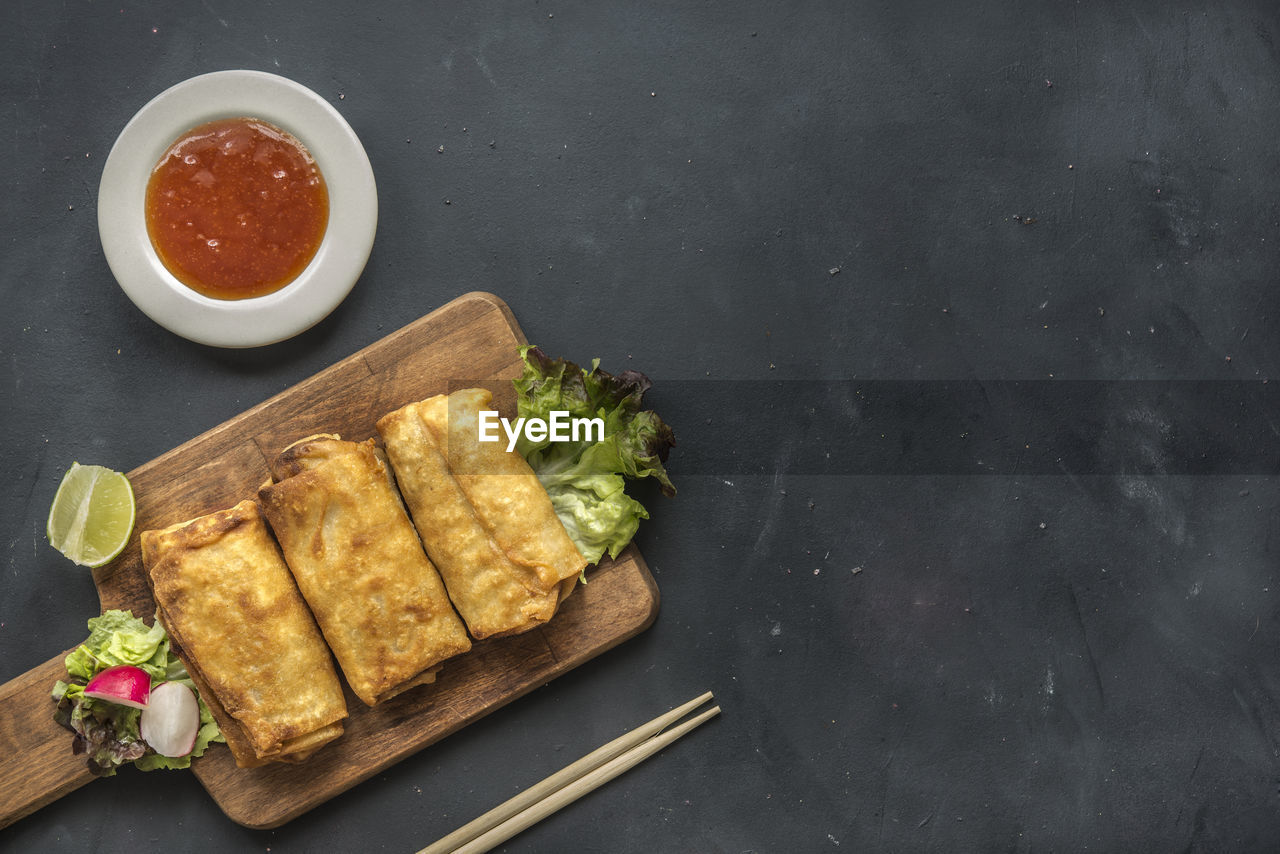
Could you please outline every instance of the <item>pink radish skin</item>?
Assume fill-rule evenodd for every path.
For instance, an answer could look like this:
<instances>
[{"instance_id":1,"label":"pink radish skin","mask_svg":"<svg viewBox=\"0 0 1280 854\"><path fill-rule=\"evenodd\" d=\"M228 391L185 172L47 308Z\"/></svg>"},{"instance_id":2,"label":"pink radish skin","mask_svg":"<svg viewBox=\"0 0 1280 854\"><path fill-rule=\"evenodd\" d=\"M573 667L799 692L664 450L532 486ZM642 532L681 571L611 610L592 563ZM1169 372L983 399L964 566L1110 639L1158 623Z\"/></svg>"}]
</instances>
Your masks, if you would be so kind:
<instances>
[{"instance_id":1,"label":"pink radish skin","mask_svg":"<svg viewBox=\"0 0 1280 854\"><path fill-rule=\"evenodd\" d=\"M149 701L151 680L149 674L140 668L128 665L121 665L108 668L95 675L86 685L84 695L91 698L145 710Z\"/></svg>"},{"instance_id":2,"label":"pink radish skin","mask_svg":"<svg viewBox=\"0 0 1280 854\"><path fill-rule=\"evenodd\" d=\"M184 684L177 682L166 682L158 685L151 693L150 701L143 711L140 721L140 733L143 740L160 755L168 757L182 757L190 753L193 749L200 722L198 702L193 692Z\"/></svg>"}]
</instances>

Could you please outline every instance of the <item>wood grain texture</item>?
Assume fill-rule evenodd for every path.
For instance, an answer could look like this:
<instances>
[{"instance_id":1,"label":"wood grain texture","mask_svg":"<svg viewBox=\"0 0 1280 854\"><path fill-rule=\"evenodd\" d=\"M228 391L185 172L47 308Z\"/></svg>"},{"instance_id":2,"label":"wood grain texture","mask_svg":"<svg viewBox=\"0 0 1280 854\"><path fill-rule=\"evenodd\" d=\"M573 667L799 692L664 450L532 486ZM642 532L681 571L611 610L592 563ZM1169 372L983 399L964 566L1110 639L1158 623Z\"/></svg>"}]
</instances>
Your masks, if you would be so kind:
<instances>
[{"instance_id":1,"label":"wood grain texture","mask_svg":"<svg viewBox=\"0 0 1280 854\"><path fill-rule=\"evenodd\" d=\"M72 735L52 720L54 705L49 694L55 682L67 678L63 661L69 650L0 686L0 829L92 780L83 755L76 756L71 753Z\"/></svg>"},{"instance_id":2,"label":"wood grain texture","mask_svg":"<svg viewBox=\"0 0 1280 854\"><path fill-rule=\"evenodd\" d=\"M468 385L488 385L503 413L513 415L514 395L507 380L519 374L518 346L526 341L507 305L491 294L471 293L459 298L291 388L128 473L136 493L138 512L134 537L118 559L93 572L103 610L122 607L150 620L155 607L145 582L139 546L140 532L227 507L250 495L268 478L267 459L295 439L315 432L332 432L357 441L373 437L376 418L409 402ZM238 769L227 749L217 745L193 764L193 772L230 819L255 829L279 826L367 778L646 629L657 615L658 590L638 550L632 545L614 561L604 560L549 624L523 635L476 643L471 651L446 663L438 679L370 710L346 690L350 716L344 736L301 765ZM63 654L0 686L0 828L92 780L82 757L71 755L71 735L52 721L51 687L63 674Z\"/></svg>"}]
</instances>

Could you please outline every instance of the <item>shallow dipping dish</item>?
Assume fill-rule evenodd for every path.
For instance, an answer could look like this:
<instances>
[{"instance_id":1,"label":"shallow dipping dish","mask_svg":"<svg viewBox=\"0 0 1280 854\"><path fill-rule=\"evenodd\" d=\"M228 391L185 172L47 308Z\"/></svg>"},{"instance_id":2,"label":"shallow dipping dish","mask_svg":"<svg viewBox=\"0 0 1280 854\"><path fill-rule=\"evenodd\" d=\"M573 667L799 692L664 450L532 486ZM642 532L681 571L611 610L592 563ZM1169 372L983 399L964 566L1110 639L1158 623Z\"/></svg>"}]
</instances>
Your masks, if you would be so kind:
<instances>
[{"instance_id":1,"label":"shallow dipping dish","mask_svg":"<svg viewBox=\"0 0 1280 854\"><path fill-rule=\"evenodd\" d=\"M339 113L315 92L287 78L251 70L229 70L197 76L167 89L142 108L124 128L107 158L100 185L98 209L99 231L106 259L118 283L139 309L168 330L198 343L223 347L255 347L280 341L303 332L328 315L350 292L368 260L376 231L377 197L372 169L360 140ZM313 156L328 188L329 216L324 238L309 265L290 283L274 293L248 299L228 300L203 296L180 282L163 264L150 241L146 223L146 189L153 169L178 137L194 127L218 119L246 116L261 119L294 135Z\"/></svg>"}]
</instances>

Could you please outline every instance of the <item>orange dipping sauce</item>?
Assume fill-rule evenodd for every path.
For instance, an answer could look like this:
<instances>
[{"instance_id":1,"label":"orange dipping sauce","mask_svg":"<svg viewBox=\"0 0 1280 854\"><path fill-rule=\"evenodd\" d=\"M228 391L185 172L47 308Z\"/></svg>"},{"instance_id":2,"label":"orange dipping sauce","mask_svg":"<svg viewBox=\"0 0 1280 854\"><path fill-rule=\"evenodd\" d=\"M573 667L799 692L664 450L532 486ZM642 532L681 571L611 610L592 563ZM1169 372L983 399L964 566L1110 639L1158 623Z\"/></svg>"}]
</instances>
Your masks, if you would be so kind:
<instances>
[{"instance_id":1,"label":"orange dipping sauce","mask_svg":"<svg viewBox=\"0 0 1280 854\"><path fill-rule=\"evenodd\" d=\"M329 217L328 193L322 174L306 148L293 135L255 118L220 119L194 128L175 141L155 167L147 185L145 207L147 230L152 244L166 268L187 287L214 299L236 300L265 295L285 287L307 267L322 242Z\"/></svg>"}]
</instances>

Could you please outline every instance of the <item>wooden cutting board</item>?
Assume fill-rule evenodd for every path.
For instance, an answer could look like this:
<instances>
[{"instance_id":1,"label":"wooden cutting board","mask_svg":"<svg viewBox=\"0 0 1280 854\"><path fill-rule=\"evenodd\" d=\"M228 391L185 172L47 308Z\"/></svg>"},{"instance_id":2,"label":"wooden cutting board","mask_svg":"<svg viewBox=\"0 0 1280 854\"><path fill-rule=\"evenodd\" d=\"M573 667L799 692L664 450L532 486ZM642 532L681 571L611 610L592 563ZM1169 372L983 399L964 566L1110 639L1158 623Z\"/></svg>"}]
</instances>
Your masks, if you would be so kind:
<instances>
[{"instance_id":1,"label":"wooden cutting board","mask_svg":"<svg viewBox=\"0 0 1280 854\"><path fill-rule=\"evenodd\" d=\"M233 505L267 480L267 459L295 439L321 431L356 440L373 437L376 418L407 403L461 387L484 385L494 390L496 406L508 416L514 413L514 392L509 381L521 372L516 347L526 341L507 305L491 294L470 292L280 394L128 473L137 497L137 522L131 542L117 560L93 572L103 609L126 609L149 620L155 609L142 571L139 532ZM446 663L438 679L370 710L347 690L348 718L344 735L304 764L239 769L224 745L216 745L193 764L192 771L231 820L252 828L276 827L646 629L657 616L659 590L634 544L614 561L604 560L547 625L523 635L475 643L471 651ZM71 755L72 734L53 722L49 693L55 681L64 677L63 654L0 686L0 828L92 780L83 757ZM72 647L84 638L67 638Z\"/></svg>"}]
</instances>

